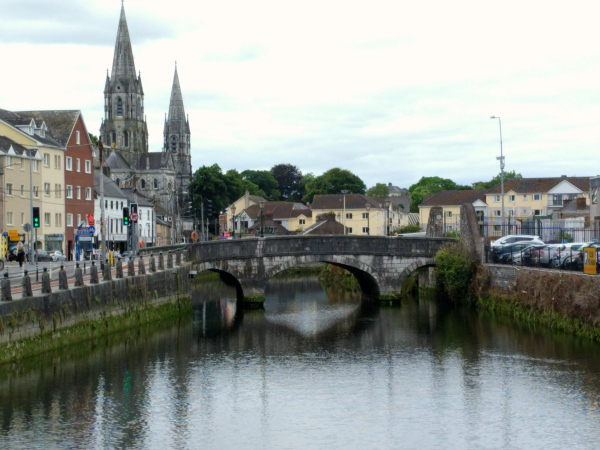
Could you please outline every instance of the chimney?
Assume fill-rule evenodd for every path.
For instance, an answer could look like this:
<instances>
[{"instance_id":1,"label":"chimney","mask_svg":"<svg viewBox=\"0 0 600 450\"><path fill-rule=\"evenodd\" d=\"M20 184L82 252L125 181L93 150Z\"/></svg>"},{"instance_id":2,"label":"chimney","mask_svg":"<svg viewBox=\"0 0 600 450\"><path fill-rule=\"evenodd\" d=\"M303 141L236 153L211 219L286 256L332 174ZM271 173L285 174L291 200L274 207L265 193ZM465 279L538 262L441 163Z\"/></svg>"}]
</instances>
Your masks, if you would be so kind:
<instances>
[{"instance_id":1,"label":"chimney","mask_svg":"<svg viewBox=\"0 0 600 450\"><path fill-rule=\"evenodd\" d=\"M388 187L392 187L392 183L390 181L388 184Z\"/></svg>"},{"instance_id":2,"label":"chimney","mask_svg":"<svg viewBox=\"0 0 600 450\"><path fill-rule=\"evenodd\" d=\"M583 197L579 197L576 199L577 205L577 211L585 210L586 208L586 199Z\"/></svg>"},{"instance_id":3,"label":"chimney","mask_svg":"<svg viewBox=\"0 0 600 450\"><path fill-rule=\"evenodd\" d=\"M563 179L566 179L567 177L567 175L561 175L562 180Z\"/></svg>"},{"instance_id":4,"label":"chimney","mask_svg":"<svg viewBox=\"0 0 600 450\"><path fill-rule=\"evenodd\" d=\"M245 195L245 208L249 208L250 204L249 206L249 192L250 191L246 190Z\"/></svg>"}]
</instances>

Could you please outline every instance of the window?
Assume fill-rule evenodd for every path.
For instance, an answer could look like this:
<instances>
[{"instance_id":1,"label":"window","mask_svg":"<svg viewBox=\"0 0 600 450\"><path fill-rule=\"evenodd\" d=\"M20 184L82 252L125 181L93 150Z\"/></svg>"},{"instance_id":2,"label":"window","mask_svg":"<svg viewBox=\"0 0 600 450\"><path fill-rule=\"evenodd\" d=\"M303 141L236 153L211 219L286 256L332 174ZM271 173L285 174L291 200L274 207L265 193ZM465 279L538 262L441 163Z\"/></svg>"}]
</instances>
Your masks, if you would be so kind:
<instances>
[{"instance_id":1,"label":"window","mask_svg":"<svg viewBox=\"0 0 600 450\"><path fill-rule=\"evenodd\" d=\"M445 211L444 214L445 217L451 218L452 216L452 211Z\"/></svg>"},{"instance_id":2,"label":"window","mask_svg":"<svg viewBox=\"0 0 600 450\"><path fill-rule=\"evenodd\" d=\"M38 198L39 196L39 187L37 186L33 186L33 194L34 198Z\"/></svg>"},{"instance_id":3,"label":"window","mask_svg":"<svg viewBox=\"0 0 600 450\"><path fill-rule=\"evenodd\" d=\"M150 210L147 210L147 220L150 220Z\"/></svg>"},{"instance_id":4,"label":"window","mask_svg":"<svg viewBox=\"0 0 600 450\"><path fill-rule=\"evenodd\" d=\"M125 208L124 207L124 203L122 201L121 203L121 209Z\"/></svg>"},{"instance_id":5,"label":"window","mask_svg":"<svg viewBox=\"0 0 600 450\"><path fill-rule=\"evenodd\" d=\"M509 216L514 216L514 210L509 210L508 213Z\"/></svg>"},{"instance_id":6,"label":"window","mask_svg":"<svg viewBox=\"0 0 600 450\"><path fill-rule=\"evenodd\" d=\"M55 184L55 197L57 198L61 198L62 194L62 188L61 184Z\"/></svg>"},{"instance_id":7,"label":"window","mask_svg":"<svg viewBox=\"0 0 600 450\"><path fill-rule=\"evenodd\" d=\"M496 217L500 217L501 216L501 212L500 210L496 210L495 209L494 214Z\"/></svg>"},{"instance_id":8,"label":"window","mask_svg":"<svg viewBox=\"0 0 600 450\"><path fill-rule=\"evenodd\" d=\"M78 146L81 142L80 141L80 131L76 131L76 143Z\"/></svg>"},{"instance_id":9,"label":"window","mask_svg":"<svg viewBox=\"0 0 600 450\"><path fill-rule=\"evenodd\" d=\"M592 193L592 204L598 204L598 188L595 188L593 192Z\"/></svg>"},{"instance_id":10,"label":"window","mask_svg":"<svg viewBox=\"0 0 600 450\"><path fill-rule=\"evenodd\" d=\"M141 189L146 189L146 181L143 179L141 179L140 182Z\"/></svg>"},{"instance_id":11,"label":"window","mask_svg":"<svg viewBox=\"0 0 600 450\"><path fill-rule=\"evenodd\" d=\"M49 154L45 153L47 154L44 154L44 165L45 167L49 167Z\"/></svg>"},{"instance_id":12,"label":"window","mask_svg":"<svg viewBox=\"0 0 600 450\"><path fill-rule=\"evenodd\" d=\"M177 138L176 136L172 136L171 138L171 142L170 144L172 153L177 151Z\"/></svg>"},{"instance_id":13,"label":"window","mask_svg":"<svg viewBox=\"0 0 600 450\"><path fill-rule=\"evenodd\" d=\"M121 98L119 96L117 100L116 111L116 115L122 117L123 115L123 102Z\"/></svg>"},{"instance_id":14,"label":"window","mask_svg":"<svg viewBox=\"0 0 600 450\"><path fill-rule=\"evenodd\" d=\"M45 196L49 196L50 194L50 183L44 183L44 192Z\"/></svg>"},{"instance_id":15,"label":"window","mask_svg":"<svg viewBox=\"0 0 600 450\"><path fill-rule=\"evenodd\" d=\"M81 161L80 158L77 158L76 163L76 168L77 172L81 172L81 163L80 165Z\"/></svg>"},{"instance_id":16,"label":"window","mask_svg":"<svg viewBox=\"0 0 600 450\"><path fill-rule=\"evenodd\" d=\"M494 232L500 232L501 230L501 225L494 225L493 230L494 228Z\"/></svg>"},{"instance_id":17,"label":"window","mask_svg":"<svg viewBox=\"0 0 600 450\"><path fill-rule=\"evenodd\" d=\"M91 200L91 189L90 187L86 187L85 191L86 199L87 200Z\"/></svg>"},{"instance_id":18,"label":"window","mask_svg":"<svg viewBox=\"0 0 600 450\"><path fill-rule=\"evenodd\" d=\"M537 209L535 210L534 211L534 215L536 216L540 216L541 214L541 210Z\"/></svg>"},{"instance_id":19,"label":"window","mask_svg":"<svg viewBox=\"0 0 600 450\"><path fill-rule=\"evenodd\" d=\"M67 185L66 188L66 198L71 199L73 198L73 190L72 185Z\"/></svg>"},{"instance_id":20,"label":"window","mask_svg":"<svg viewBox=\"0 0 600 450\"><path fill-rule=\"evenodd\" d=\"M112 139L111 140L111 146L113 143L116 147L116 132L113 131L111 135Z\"/></svg>"},{"instance_id":21,"label":"window","mask_svg":"<svg viewBox=\"0 0 600 450\"><path fill-rule=\"evenodd\" d=\"M21 197L24 197L24 185L21 185Z\"/></svg>"},{"instance_id":22,"label":"window","mask_svg":"<svg viewBox=\"0 0 600 450\"><path fill-rule=\"evenodd\" d=\"M362 213L362 218L365 219L369 219L369 213Z\"/></svg>"},{"instance_id":23,"label":"window","mask_svg":"<svg viewBox=\"0 0 600 450\"><path fill-rule=\"evenodd\" d=\"M123 134L123 143L124 147L128 147L129 145L129 135L127 131L124 131Z\"/></svg>"},{"instance_id":24,"label":"window","mask_svg":"<svg viewBox=\"0 0 600 450\"><path fill-rule=\"evenodd\" d=\"M80 200L81 198L81 187L79 186L78 185L76 190L77 194L77 199Z\"/></svg>"},{"instance_id":25,"label":"window","mask_svg":"<svg viewBox=\"0 0 600 450\"><path fill-rule=\"evenodd\" d=\"M22 226L25 222L25 218L24 220L25 213L23 212L21 212L21 224Z\"/></svg>"},{"instance_id":26,"label":"window","mask_svg":"<svg viewBox=\"0 0 600 450\"><path fill-rule=\"evenodd\" d=\"M55 213L55 225L56 227L60 227L61 226L62 218L60 213Z\"/></svg>"},{"instance_id":27,"label":"window","mask_svg":"<svg viewBox=\"0 0 600 450\"><path fill-rule=\"evenodd\" d=\"M50 213L45 213L44 216L44 225L49 226L50 226L51 216L50 218Z\"/></svg>"},{"instance_id":28,"label":"window","mask_svg":"<svg viewBox=\"0 0 600 450\"><path fill-rule=\"evenodd\" d=\"M72 171L72 158L70 157L66 157L66 162L65 169L68 171Z\"/></svg>"},{"instance_id":29,"label":"window","mask_svg":"<svg viewBox=\"0 0 600 450\"><path fill-rule=\"evenodd\" d=\"M516 198L516 196L514 195L509 195L508 197L508 201L511 202L515 202Z\"/></svg>"},{"instance_id":30,"label":"window","mask_svg":"<svg viewBox=\"0 0 600 450\"><path fill-rule=\"evenodd\" d=\"M54 165L55 169L59 169L60 171L61 165L61 156L59 155L54 155Z\"/></svg>"},{"instance_id":31,"label":"window","mask_svg":"<svg viewBox=\"0 0 600 450\"><path fill-rule=\"evenodd\" d=\"M501 201L500 196L501 195L494 195L494 200L492 201L496 202L500 202Z\"/></svg>"},{"instance_id":32,"label":"window","mask_svg":"<svg viewBox=\"0 0 600 450\"><path fill-rule=\"evenodd\" d=\"M105 200L105 209L108 209L108 200Z\"/></svg>"},{"instance_id":33,"label":"window","mask_svg":"<svg viewBox=\"0 0 600 450\"><path fill-rule=\"evenodd\" d=\"M110 208L112 211L113 207L113 202L111 199L110 204Z\"/></svg>"},{"instance_id":34,"label":"window","mask_svg":"<svg viewBox=\"0 0 600 450\"><path fill-rule=\"evenodd\" d=\"M73 214L68 213L66 216L66 226L69 227L73 227Z\"/></svg>"},{"instance_id":35,"label":"window","mask_svg":"<svg viewBox=\"0 0 600 450\"><path fill-rule=\"evenodd\" d=\"M305 219L299 219L299 225L305 225Z\"/></svg>"},{"instance_id":36,"label":"window","mask_svg":"<svg viewBox=\"0 0 600 450\"><path fill-rule=\"evenodd\" d=\"M8 196L12 196L12 191L13 187L12 183L7 183L6 186L6 193Z\"/></svg>"},{"instance_id":37,"label":"window","mask_svg":"<svg viewBox=\"0 0 600 450\"><path fill-rule=\"evenodd\" d=\"M5 168L12 168L12 157L10 156L6 156L6 161Z\"/></svg>"},{"instance_id":38,"label":"window","mask_svg":"<svg viewBox=\"0 0 600 450\"><path fill-rule=\"evenodd\" d=\"M89 174L90 172L91 174L91 161L89 160L85 160L85 172Z\"/></svg>"},{"instance_id":39,"label":"window","mask_svg":"<svg viewBox=\"0 0 600 450\"><path fill-rule=\"evenodd\" d=\"M347 227L348 232L347 230L348 235L349 234L352 234L353 232L353 228L351 227Z\"/></svg>"},{"instance_id":40,"label":"window","mask_svg":"<svg viewBox=\"0 0 600 450\"><path fill-rule=\"evenodd\" d=\"M527 194L524 194L523 196L523 200L527 200L528 199L527 196L528 198Z\"/></svg>"},{"instance_id":41,"label":"window","mask_svg":"<svg viewBox=\"0 0 600 450\"><path fill-rule=\"evenodd\" d=\"M369 231L368 227L362 227L362 233L364 234L368 234L369 232Z\"/></svg>"},{"instance_id":42,"label":"window","mask_svg":"<svg viewBox=\"0 0 600 450\"><path fill-rule=\"evenodd\" d=\"M534 201L538 201L541 200L541 194L533 194L533 199Z\"/></svg>"},{"instance_id":43,"label":"window","mask_svg":"<svg viewBox=\"0 0 600 450\"><path fill-rule=\"evenodd\" d=\"M7 212L7 225L12 225L13 223L13 213L11 212Z\"/></svg>"},{"instance_id":44,"label":"window","mask_svg":"<svg viewBox=\"0 0 600 450\"><path fill-rule=\"evenodd\" d=\"M35 172L39 172L39 160L33 160L33 171Z\"/></svg>"},{"instance_id":45,"label":"window","mask_svg":"<svg viewBox=\"0 0 600 450\"><path fill-rule=\"evenodd\" d=\"M158 179L154 178L153 181L153 186L155 190L158 189Z\"/></svg>"},{"instance_id":46,"label":"window","mask_svg":"<svg viewBox=\"0 0 600 450\"><path fill-rule=\"evenodd\" d=\"M77 217L77 226L82 223L81 216L81 214L78 214Z\"/></svg>"},{"instance_id":47,"label":"window","mask_svg":"<svg viewBox=\"0 0 600 450\"><path fill-rule=\"evenodd\" d=\"M346 213L346 219L352 219L353 217L353 213Z\"/></svg>"}]
</instances>

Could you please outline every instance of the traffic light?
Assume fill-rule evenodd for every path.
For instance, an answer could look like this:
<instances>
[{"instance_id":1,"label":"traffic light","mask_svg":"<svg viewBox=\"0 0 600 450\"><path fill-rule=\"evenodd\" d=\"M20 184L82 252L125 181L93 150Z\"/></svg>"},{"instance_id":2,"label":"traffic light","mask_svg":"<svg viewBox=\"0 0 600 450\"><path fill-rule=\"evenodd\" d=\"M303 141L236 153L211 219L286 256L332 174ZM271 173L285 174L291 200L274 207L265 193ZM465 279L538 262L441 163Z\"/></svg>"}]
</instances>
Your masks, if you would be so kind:
<instances>
[{"instance_id":1,"label":"traffic light","mask_svg":"<svg viewBox=\"0 0 600 450\"><path fill-rule=\"evenodd\" d=\"M125 226L129 226L129 209L128 207L124 207L123 210L123 225Z\"/></svg>"},{"instance_id":2,"label":"traffic light","mask_svg":"<svg viewBox=\"0 0 600 450\"><path fill-rule=\"evenodd\" d=\"M208 199L206 199L207 215L208 217L212 216L212 200Z\"/></svg>"},{"instance_id":3,"label":"traffic light","mask_svg":"<svg viewBox=\"0 0 600 450\"><path fill-rule=\"evenodd\" d=\"M40 226L40 207L33 207L33 227L35 228L39 228Z\"/></svg>"}]
</instances>

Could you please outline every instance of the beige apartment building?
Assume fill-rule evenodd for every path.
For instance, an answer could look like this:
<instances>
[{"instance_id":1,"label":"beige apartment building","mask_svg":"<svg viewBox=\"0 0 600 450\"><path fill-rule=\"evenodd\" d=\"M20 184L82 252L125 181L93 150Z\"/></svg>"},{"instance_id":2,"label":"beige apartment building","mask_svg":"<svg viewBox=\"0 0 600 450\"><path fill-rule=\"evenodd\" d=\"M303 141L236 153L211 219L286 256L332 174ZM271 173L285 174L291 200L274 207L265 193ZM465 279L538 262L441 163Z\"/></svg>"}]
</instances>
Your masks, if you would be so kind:
<instances>
[{"instance_id":1,"label":"beige apartment building","mask_svg":"<svg viewBox=\"0 0 600 450\"><path fill-rule=\"evenodd\" d=\"M3 218L3 231L16 228L20 233L24 232L23 225L31 222L30 203L31 194L33 198L33 206L40 206L40 226L37 230L37 238L36 247L50 251L57 250L65 251L64 245L65 225L64 147L51 136L45 123L36 123L36 121L18 113L0 110L0 134L14 143L11 147L14 154L9 153L1 155L4 160L3 166L13 166L4 171L3 190L4 209ZM31 173L29 156L24 149L37 148L35 155L31 161ZM30 172L33 192L30 192Z\"/></svg>"}]
</instances>

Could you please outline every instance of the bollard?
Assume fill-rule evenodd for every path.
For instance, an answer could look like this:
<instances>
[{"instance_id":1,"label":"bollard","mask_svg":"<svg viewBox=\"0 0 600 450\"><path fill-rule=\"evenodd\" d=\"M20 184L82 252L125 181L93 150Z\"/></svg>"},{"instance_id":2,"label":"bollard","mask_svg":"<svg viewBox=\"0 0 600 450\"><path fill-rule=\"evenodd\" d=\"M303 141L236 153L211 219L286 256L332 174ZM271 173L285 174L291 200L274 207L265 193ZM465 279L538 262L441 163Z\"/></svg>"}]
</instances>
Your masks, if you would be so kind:
<instances>
[{"instance_id":1,"label":"bollard","mask_svg":"<svg viewBox=\"0 0 600 450\"><path fill-rule=\"evenodd\" d=\"M29 297L33 296L32 288L31 283L31 279L29 275L27 270L24 270L24 274L22 278L22 285L23 297Z\"/></svg>"},{"instance_id":2,"label":"bollard","mask_svg":"<svg viewBox=\"0 0 600 450\"><path fill-rule=\"evenodd\" d=\"M151 273L155 273L156 271L156 262L154 257L152 253L150 255L150 261L149 265L150 265L149 269Z\"/></svg>"},{"instance_id":3,"label":"bollard","mask_svg":"<svg viewBox=\"0 0 600 450\"><path fill-rule=\"evenodd\" d=\"M128 276L131 277L135 276L135 268L133 258L131 256L128 262Z\"/></svg>"},{"instance_id":4,"label":"bollard","mask_svg":"<svg viewBox=\"0 0 600 450\"><path fill-rule=\"evenodd\" d=\"M116 278L123 278L123 267L120 255L117 260L116 267Z\"/></svg>"},{"instance_id":5,"label":"bollard","mask_svg":"<svg viewBox=\"0 0 600 450\"><path fill-rule=\"evenodd\" d=\"M64 264L61 264L59 272L59 290L67 290L68 288L67 274L64 268Z\"/></svg>"},{"instance_id":6,"label":"bollard","mask_svg":"<svg viewBox=\"0 0 600 450\"><path fill-rule=\"evenodd\" d=\"M83 286L84 284L83 278L83 274L82 270L79 266L79 262L76 263L75 276L75 285L76 287Z\"/></svg>"},{"instance_id":7,"label":"bollard","mask_svg":"<svg viewBox=\"0 0 600 450\"><path fill-rule=\"evenodd\" d=\"M97 284L99 283L98 274L98 269L96 265L95 267L95 262L96 261L92 260L90 271L90 283L93 284Z\"/></svg>"},{"instance_id":8,"label":"bollard","mask_svg":"<svg viewBox=\"0 0 600 450\"><path fill-rule=\"evenodd\" d=\"M53 291L51 289L50 278L50 274L47 270L47 266L43 268L42 279L42 294L49 294Z\"/></svg>"},{"instance_id":9,"label":"bollard","mask_svg":"<svg viewBox=\"0 0 600 450\"><path fill-rule=\"evenodd\" d=\"M160 253L159 251L159 270L164 270L164 258L162 250Z\"/></svg>"},{"instance_id":10,"label":"bollard","mask_svg":"<svg viewBox=\"0 0 600 450\"><path fill-rule=\"evenodd\" d=\"M167 267L168 269L172 269L173 267L173 256L170 250L169 249L167 256Z\"/></svg>"},{"instance_id":11,"label":"bollard","mask_svg":"<svg viewBox=\"0 0 600 450\"><path fill-rule=\"evenodd\" d=\"M111 266L109 262L109 261L108 257L105 264L104 263L103 276L103 280L106 281L110 281L112 278L112 273Z\"/></svg>"},{"instance_id":12,"label":"bollard","mask_svg":"<svg viewBox=\"0 0 600 450\"><path fill-rule=\"evenodd\" d=\"M6 271L2 280L1 292L2 296L2 301L11 301L12 299L12 294L9 276L8 271Z\"/></svg>"},{"instance_id":13,"label":"bollard","mask_svg":"<svg viewBox=\"0 0 600 450\"><path fill-rule=\"evenodd\" d=\"M177 251L176 252L176 262L177 266L181 265L181 251L179 250Z\"/></svg>"},{"instance_id":14,"label":"bollard","mask_svg":"<svg viewBox=\"0 0 600 450\"><path fill-rule=\"evenodd\" d=\"M138 273L139 275L146 274L145 265L144 260L143 262L143 257L140 257L138 261Z\"/></svg>"}]
</instances>

